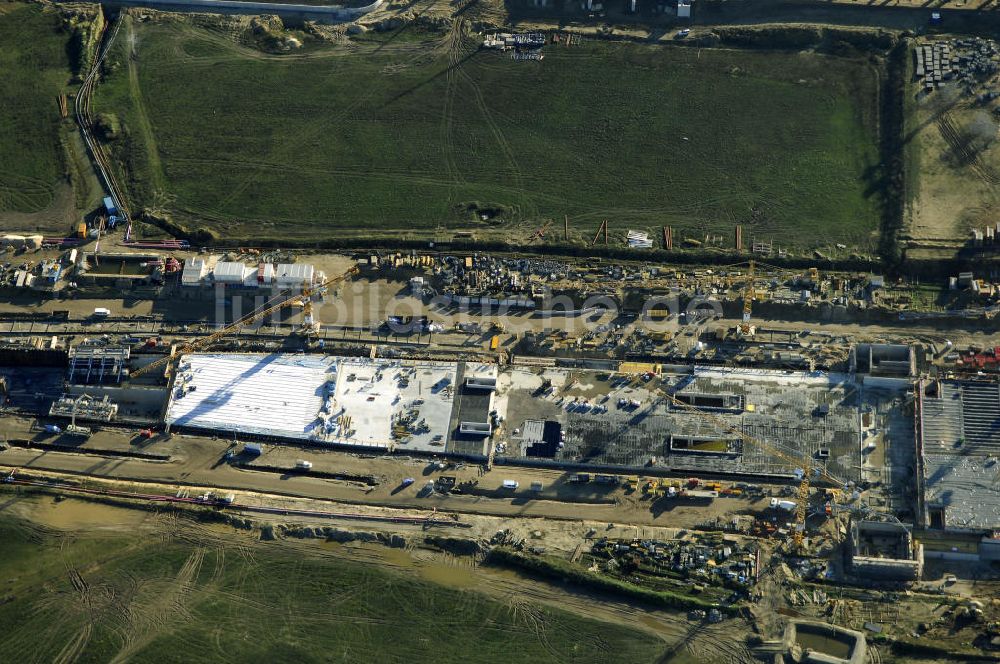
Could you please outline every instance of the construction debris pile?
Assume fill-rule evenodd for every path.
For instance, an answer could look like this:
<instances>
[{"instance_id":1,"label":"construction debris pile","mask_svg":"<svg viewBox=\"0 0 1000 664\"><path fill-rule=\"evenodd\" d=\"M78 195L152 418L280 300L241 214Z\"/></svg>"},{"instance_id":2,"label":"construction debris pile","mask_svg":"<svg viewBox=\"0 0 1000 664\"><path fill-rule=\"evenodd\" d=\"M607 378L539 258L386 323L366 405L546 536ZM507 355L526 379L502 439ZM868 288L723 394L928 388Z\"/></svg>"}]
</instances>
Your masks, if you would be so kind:
<instances>
[{"instance_id":1,"label":"construction debris pile","mask_svg":"<svg viewBox=\"0 0 1000 664\"><path fill-rule=\"evenodd\" d=\"M543 60L541 49L546 43L546 36L541 33L493 33L485 36L483 46L487 48L511 53L511 58L515 60Z\"/></svg>"},{"instance_id":2,"label":"construction debris pile","mask_svg":"<svg viewBox=\"0 0 1000 664\"><path fill-rule=\"evenodd\" d=\"M619 540L601 538L594 543L590 553L595 566L643 585L656 588L702 584L738 590L749 588L755 584L759 573L758 545L751 541L744 543L741 538L728 535L691 534L679 539L666 541L646 539Z\"/></svg>"},{"instance_id":3,"label":"construction debris pile","mask_svg":"<svg viewBox=\"0 0 1000 664\"><path fill-rule=\"evenodd\" d=\"M565 279L569 273L567 265L552 260L525 258L497 258L487 255L477 254L463 259L452 256L444 256L433 271L444 293L451 295L525 299L541 296L544 292L542 286L544 282Z\"/></svg>"},{"instance_id":4,"label":"construction debris pile","mask_svg":"<svg viewBox=\"0 0 1000 664\"><path fill-rule=\"evenodd\" d=\"M653 248L653 243L649 236L649 234L641 231L629 230L627 234L627 244L629 248L634 248L649 249Z\"/></svg>"},{"instance_id":5,"label":"construction debris pile","mask_svg":"<svg viewBox=\"0 0 1000 664\"><path fill-rule=\"evenodd\" d=\"M972 95L978 85L990 79L1000 71L1000 49L995 41L976 37L964 39L956 39L918 46L915 50L916 65L915 74L918 80L922 80L926 91L930 92L939 87L946 81L956 80L962 83L966 95ZM987 90L985 100L989 101L1000 95Z\"/></svg>"}]
</instances>

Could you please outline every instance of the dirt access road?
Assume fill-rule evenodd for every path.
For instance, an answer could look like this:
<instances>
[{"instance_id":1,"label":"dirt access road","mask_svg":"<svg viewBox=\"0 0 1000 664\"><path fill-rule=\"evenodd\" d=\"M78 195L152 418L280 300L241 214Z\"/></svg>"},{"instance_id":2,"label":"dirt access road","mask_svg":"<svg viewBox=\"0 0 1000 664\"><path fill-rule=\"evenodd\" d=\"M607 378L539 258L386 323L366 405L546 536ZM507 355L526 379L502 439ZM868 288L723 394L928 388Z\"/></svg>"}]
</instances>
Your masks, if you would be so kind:
<instances>
[{"instance_id":1,"label":"dirt access road","mask_svg":"<svg viewBox=\"0 0 1000 664\"><path fill-rule=\"evenodd\" d=\"M266 446L264 455L255 463L289 469L285 473L241 468L223 462L223 455L233 441L186 435L162 436L140 443L136 431L116 430L99 431L82 447L92 453L14 447L0 454L1 465L112 479L206 487L330 501L338 503L485 515L626 524L639 527L652 526L687 528L721 516L764 509L767 500L754 502L740 498L721 498L706 506L693 506L663 499L653 503L640 495L595 484L576 485L568 482L568 472L501 466L483 474L480 466L468 465L441 471L425 459L364 455L290 445ZM420 495L425 485L443 474L456 477L458 482L476 481L485 495ZM0 432L9 439L52 441L54 436L33 430L31 419L7 417L0 420ZM292 471L298 458L312 462L314 472L377 477L379 483L374 487L358 481L328 479ZM100 455L99 450L130 450L169 455L170 461L161 461ZM499 489L505 479L515 479L521 487L511 495ZM532 482L541 482L545 488L538 498L527 491ZM402 481L409 476L416 480L410 487L402 487Z\"/></svg>"}]
</instances>

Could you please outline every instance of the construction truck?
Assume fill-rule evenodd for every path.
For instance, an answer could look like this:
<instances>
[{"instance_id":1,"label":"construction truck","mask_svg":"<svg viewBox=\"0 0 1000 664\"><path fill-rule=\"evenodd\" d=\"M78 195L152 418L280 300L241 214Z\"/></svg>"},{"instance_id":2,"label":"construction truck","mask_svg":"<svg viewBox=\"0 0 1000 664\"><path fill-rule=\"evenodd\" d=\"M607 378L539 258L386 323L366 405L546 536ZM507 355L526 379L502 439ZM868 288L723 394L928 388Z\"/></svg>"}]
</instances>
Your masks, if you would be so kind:
<instances>
[{"instance_id":1,"label":"construction truck","mask_svg":"<svg viewBox=\"0 0 1000 664\"><path fill-rule=\"evenodd\" d=\"M680 491L678 495L682 498L697 500L711 501L718 497L719 495L718 491L712 490L687 489Z\"/></svg>"},{"instance_id":2,"label":"construction truck","mask_svg":"<svg viewBox=\"0 0 1000 664\"><path fill-rule=\"evenodd\" d=\"M93 434L90 428L73 424L66 425L65 434L69 436L73 436L85 438L88 438Z\"/></svg>"}]
</instances>

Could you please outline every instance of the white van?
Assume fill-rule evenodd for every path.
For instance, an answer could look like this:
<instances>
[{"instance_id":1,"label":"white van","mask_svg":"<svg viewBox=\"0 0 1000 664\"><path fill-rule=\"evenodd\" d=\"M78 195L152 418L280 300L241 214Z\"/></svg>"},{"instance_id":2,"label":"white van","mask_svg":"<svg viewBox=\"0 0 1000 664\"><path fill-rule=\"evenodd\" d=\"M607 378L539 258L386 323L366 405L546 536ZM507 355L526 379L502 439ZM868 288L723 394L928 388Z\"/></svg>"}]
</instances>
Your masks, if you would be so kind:
<instances>
[{"instance_id":1,"label":"white van","mask_svg":"<svg viewBox=\"0 0 1000 664\"><path fill-rule=\"evenodd\" d=\"M518 489L519 485L518 481L512 480L503 480L502 485L503 490L514 490Z\"/></svg>"},{"instance_id":2,"label":"white van","mask_svg":"<svg viewBox=\"0 0 1000 664\"><path fill-rule=\"evenodd\" d=\"M109 317L111 313L109 309L102 307L94 308L93 317L98 318L105 318Z\"/></svg>"}]
</instances>

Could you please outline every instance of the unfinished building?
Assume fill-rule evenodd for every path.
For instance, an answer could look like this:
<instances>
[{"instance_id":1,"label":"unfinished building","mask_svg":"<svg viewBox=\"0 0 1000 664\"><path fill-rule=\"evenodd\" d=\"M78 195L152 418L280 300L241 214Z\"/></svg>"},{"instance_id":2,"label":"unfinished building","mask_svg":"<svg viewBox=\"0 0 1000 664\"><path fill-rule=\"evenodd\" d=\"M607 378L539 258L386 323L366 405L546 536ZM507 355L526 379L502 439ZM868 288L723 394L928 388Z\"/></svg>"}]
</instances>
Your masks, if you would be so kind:
<instances>
[{"instance_id":1,"label":"unfinished building","mask_svg":"<svg viewBox=\"0 0 1000 664\"><path fill-rule=\"evenodd\" d=\"M862 442L867 433L877 429L883 441L899 440L912 446L912 424L899 407L906 401L905 383L868 388L848 375L700 367L678 374L638 371L630 373L519 367L501 373L500 401L508 419L507 438L497 455L546 463L648 472L721 474L792 479L807 462L842 482L859 481L863 458ZM549 422L558 425L560 438L554 446L549 439L538 435Z\"/></svg>"},{"instance_id":2,"label":"unfinished building","mask_svg":"<svg viewBox=\"0 0 1000 664\"><path fill-rule=\"evenodd\" d=\"M875 388L855 380L851 375L697 367L666 374L660 366L620 362L607 371L519 363L502 369L492 364L281 354L217 354L188 354L180 360L164 417L169 427L218 432L243 437L307 440L315 443L460 455L481 460L491 456L499 462L635 473L721 475L792 480L807 466L824 471L827 482L843 485L861 481L866 449L901 439L912 448L913 422L903 407L909 382L881 379Z\"/></svg>"},{"instance_id":3,"label":"unfinished building","mask_svg":"<svg viewBox=\"0 0 1000 664\"><path fill-rule=\"evenodd\" d=\"M385 449L405 449L428 452L443 451L449 438L459 441L467 437L476 442L469 449L478 454L484 454L484 439L490 435L492 390L483 387L496 377L496 367L476 364L284 354L219 354L190 354L181 359L169 399L166 418L167 426L270 438L308 440L318 443ZM472 388L462 380L466 374L476 379Z\"/></svg>"},{"instance_id":4,"label":"unfinished building","mask_svg":"<svg viewBox=\"0 0 1000 664\"><path fill-rule=\"evenodd\" d=\"M851 570L855 575L875 580L910 581L921 579L924 559L922 544L914 541L911 531L902 523L856 520L851 522L850 539L850 554Z\"/></svg>"},{"instance_id":5,"label":"unfinished building","mask_svg":"<svg viewBox=\"0 0 1000 664\"><path fill-rule=\"evenodd\" d=\"M158 254L102 253L86 253L78 264L74 278L80 283L103 287L130 288L155 281L163 281L165 258Z\"/></svg>"},{"instance_id":6,"label":"unfinished building","mask_svg":"<svg viewBox=\"0 0 1000 664\"><path fill-rule=\"evenodd\" d=\"M49 416L71 418L72 422L83 421L110 422L115 419L118 411L118 405L111 402L107 396L97 399L85 394L78 397L65 395L51 404Z\"/></svg>"},{"instance_id":7,"label":"unfinished building","mask_svg":"<svg viewBox=\"0 0 1000 664\"><path fill-rule=\"evenodd\" d=\"M913 347L906 344L873 344L865 343L856 345L851 348L849 359L849 365L851 373L868 374L873 376L916 377L916 359Z\"/></svg>"},{"instance_id":8,"label":"unfinished building","mask_svg":"<svg viewBox=\"0 0 1000 664\"><path fill-rule=\"evenodd\" d=\"M69 352L69 362L68 379L71 383L86 384L120 383L127 373L130 354L130 348L126 346L81 346L72 347Z\"/></svg>"},{"instance_id":9,"label":"unfinished building","mask_svg":"<svg viewBox=\"0 0 1000 664\"><path fill-rule=\"evenodd\" d=\"M960 533L989 535L993 530L1000 529L1000 487L997 482L1000 465L1000 384L995 380L926 380L920 382L917 401L918 523L923 527Z\"/></svg>"}]
</instances>

